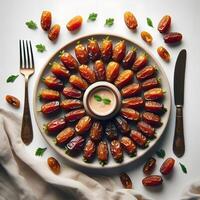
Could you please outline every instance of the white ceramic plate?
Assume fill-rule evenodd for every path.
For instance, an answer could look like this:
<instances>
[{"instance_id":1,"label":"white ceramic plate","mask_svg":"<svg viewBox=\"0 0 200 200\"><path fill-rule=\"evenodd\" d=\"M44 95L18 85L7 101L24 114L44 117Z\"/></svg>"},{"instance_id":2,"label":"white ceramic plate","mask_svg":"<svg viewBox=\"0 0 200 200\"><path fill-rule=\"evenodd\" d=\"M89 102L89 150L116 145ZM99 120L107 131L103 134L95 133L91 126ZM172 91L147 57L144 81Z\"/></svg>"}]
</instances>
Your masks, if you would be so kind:
<instances>
[{"instance_id":1,"label":"white ceramic plate","mask_svg":"<svg viewBox=\"0 0 200 200\"><path fill-rule=\"evenodd\" d=\"M147 53L149 62L149 64L155 65L158 69L157 77L160 77L161 81L161 87L166 90L165 96L162 102L167 110L167 111L163 116L162 114L161 120L163 124L161 127L156 129L156 138L150 142L149 147L145 149L138 148L136 157L130 157L124 152L124 159L122 163L118 163L114 161L110 152L109 153L109 160L107 165L101 166L96 157L93 162L89 163L85 163L82 159L82 155L76 157L72 157L66 154L65 150L54 144L54 137L48 135L43 129L43 125L51 120L59 117L59 115L52 117L45 117L41 112L37 112L39 111L43 102L39 101L38 94L41 88L46 88L42 81L42 77L50 73L50 68L49 63L53 63L55 61L59 61L59 55L60 51L64 50L71 53L74 57L74 48L77 43L77 41L81 41L82 44L86 45L87 41L92 37L96 39L99 43L108 35L102 34L97 34L93 35L90 35L79 38L67 44L53 55L41 71L39 76L38 76L35 88L34 95L34 112L36 121L41 133L46 140L53 149L62 156L72 165L77 168L91 169L98 170L110 170L122 168L126 165L136 161L140 158L154 146L159 140L165 129L168 122L171 108L171 97L169 84L166 76L161 66L155 59L151 54L142 47L132 41L122 37L114 35L109 35L113 42L113 46L117 42L121 40L125 40L127 48L127 50L133 46L137 48L137 53L138 55L143 52ZM63 111L60 115L61 116L65 115Z\"/></svg>"}]
</instances>

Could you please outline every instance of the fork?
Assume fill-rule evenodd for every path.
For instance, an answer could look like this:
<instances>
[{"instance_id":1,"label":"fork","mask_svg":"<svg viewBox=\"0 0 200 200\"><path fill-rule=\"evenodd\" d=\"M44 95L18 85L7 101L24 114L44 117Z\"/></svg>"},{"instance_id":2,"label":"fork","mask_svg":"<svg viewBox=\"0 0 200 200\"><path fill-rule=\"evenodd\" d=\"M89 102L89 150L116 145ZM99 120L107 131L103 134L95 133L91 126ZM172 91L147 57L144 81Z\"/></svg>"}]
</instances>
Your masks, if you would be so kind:
<instances>
[{"instance_id":1,"label":"fork","mask_svg":"<svg viewBox=\"0 0 200 200\"><path fill-rule=\"evenodd\" d=\"M28 42L26 39L26 43L24 40L19 40L20 56L20 73L24 76L25 80L25 88L24 107L23 118L22 122L21 135L22 141L27 145L28 145L32 142L33 136L33 132L31 119L30 112L28 94L28 82L29 78L34 72L34 61L32 48L31 41Z\"/></svg>"}]
</instances>

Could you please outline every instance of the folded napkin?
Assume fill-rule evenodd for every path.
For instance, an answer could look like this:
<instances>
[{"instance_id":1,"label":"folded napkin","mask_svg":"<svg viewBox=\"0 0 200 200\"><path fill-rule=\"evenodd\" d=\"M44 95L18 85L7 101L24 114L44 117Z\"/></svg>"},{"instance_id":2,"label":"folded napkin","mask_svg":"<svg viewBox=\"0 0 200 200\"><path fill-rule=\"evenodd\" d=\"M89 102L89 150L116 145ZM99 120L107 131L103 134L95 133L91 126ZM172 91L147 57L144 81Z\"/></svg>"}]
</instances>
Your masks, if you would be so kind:
<instances>
[{"instance_id":1,"label":"folded napkin","mask_svg":"<svg viewBox=\"0 0 200 200\"><path fill-rule=\"evenodd\" d=\"M62 164L61 174L56 175L50 171L45 159L31 155L27 152L26 147L23 143L20 136L21 123L21 119L13 113L0 109L0 200L74 200L72 199L84 200L150 200L151 198L146 197L133 189L119 189L116 184L112 180L111 178L105 177L99 178L98 181L68 166ZM196 200L200 199L200 181L187 187L182 198L184 200Z\"/></svg>"}]
</instances>

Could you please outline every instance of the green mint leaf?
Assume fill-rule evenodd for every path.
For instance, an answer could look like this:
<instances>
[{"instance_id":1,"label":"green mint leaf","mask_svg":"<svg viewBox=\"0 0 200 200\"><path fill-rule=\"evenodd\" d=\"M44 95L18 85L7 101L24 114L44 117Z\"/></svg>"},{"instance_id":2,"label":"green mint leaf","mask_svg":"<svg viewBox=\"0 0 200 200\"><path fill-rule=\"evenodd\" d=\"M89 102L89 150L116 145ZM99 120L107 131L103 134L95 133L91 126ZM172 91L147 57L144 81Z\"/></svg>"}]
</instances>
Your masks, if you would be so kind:
<instances>
[{"instance_id":1,"label":"green mint leaf","mask_svg":"<svg viewBox=\"0 0 200 200\"><path fill-rule=\"evenodd\" d=\"M151 27L153 27L153 23L151 19L147 17L147 24Z\"/></svg>"},{"instance_id":2,"label":"green mint leaf","mask_svg":"<svg viewBox=\"0 0 200 200\"><path fill-rule=\"evenodd\" d=\"M25 24L27 25L27 27L33 30L37 29L37 25L34 21L30 20L31 21L27 21Z\"/></svg>"},{"instance_id":3,"label":"green mint leaf","mask_svg":"<svg viewBox=\"0 0 200 200\"><path fill-rule=\"evenodd\" d=\"M8 84L9 82L13 83L19 75L12 75L8 77L6 81Z\"/></svg>"},{"instance_id":4,"label":"green mint leaf","mask_svg":"<svg viewBox=\"0 0 200 200\"><path fill-rule=\"evenodd\" d=\"M36 156L43 156L43 155L47 148L38 148L35 153Z\"/></svg>"},{"instance_id":5,"label":"green mint leaf","mask_svg":"<svg viewBox=\"0 0 200 200\"><path fill-rule=\"evenodd\" d=\"M163 149L159 149L161 150L156 151L156 155L161 158L164 158L166 154L164 150Z\"/></svg>"},{"instance_id":6,"label":"green mint leaf","mask_svg":"<svg viewBox=\"0 0 200 200\"><path fill-rule=\"evenodd\" d=\"M96 13L91 13L90 15L89 13L88 21L95 21L97 17L98 14Z\"/></svg>"},{"instance_id":7,"label":"green mint leaf","mask_svg":"<svg viewBox=\"0 0 200 200\"><path fill-rule=\"evenodd\" d=\"M38 44L34 46L36 47L38 52L42 52L46 51L46 47L42 44Z\"/></svg>"},{"instance_id":8,"label":"green mint leaf","mask_svg":"<svg viewBox=\"0 0 200 200\"><path fill-rule=\"evenodd\" d=\"M106 20L105 25L110 27L111 26L114 24L114 18L109 18L107 19Z\"/></svg>"},{"instance_id":9,"label":"green mint leaf","mask_svg":"<svg viewBox=\"0 0 200 200\"><path fill-rule=\"evenodd\" d=\"M96 101L101 102L102 100L102 99L99 95L95 94L94 97Z\"/></svg>"},{"instance_id":10,"label":"green mint leaf","mask_svg":"<svg viewBox=\"0 0 200 200\"><path fill-rule=\"evenodd\" d=\"M179 162L180 165L183 172L183 173L187 174L187 170L185 166L181 163Z\"/></svg>"},{"instance_id":11,"label":"green mint leaf","mask_svg":"<svg viewBox=\"0 0 200 200\"><path fill-rule=\"evenodd\" d=\"M106 98L105 99L104 97L103 102L105 105L109 105L111 102L111 100Z\"/></svg>"}]
</instances>

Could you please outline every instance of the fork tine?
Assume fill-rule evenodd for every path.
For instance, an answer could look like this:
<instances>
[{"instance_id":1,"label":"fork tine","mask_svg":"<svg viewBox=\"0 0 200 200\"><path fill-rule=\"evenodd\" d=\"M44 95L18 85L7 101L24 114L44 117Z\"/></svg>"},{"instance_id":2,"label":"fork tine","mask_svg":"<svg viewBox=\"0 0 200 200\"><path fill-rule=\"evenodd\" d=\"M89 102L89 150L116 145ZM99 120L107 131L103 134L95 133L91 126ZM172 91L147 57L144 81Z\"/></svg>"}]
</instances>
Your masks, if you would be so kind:
<instances>
[{"instance_id":1,"label":"fork tine","mask_svg":"<svg viewBox=\"0 0 200 200\"><path fill-rule=\"evenodd\" d=\"M24 64L24 68L26 68L27 67L26 62L26 55L25 48L24 39L23 41L23 52Z\"/></svg>"},{"instance_id":2,"label":"fork tine","mask_svg":"<svg viewBox=\"0 0 200 200\"><path fill-rule=\"evenodd\" d=\"M23 64L22 61L22 51L21 40L19 40L20 54L20 67L21 69Z\"/></svg>"},{"instance_id":3,"label":"fork tine","mask_svg":"<svg viewBox=\"0 0 200 200\"><path fill-rule=\"evenodd\" d=\"M28 62L28 66L26 67L31 68L30 63L29 49L28 45L28 41L26 39L26 49Z\"/></svg>"},{"instance_id":4,"label":"fork tine","mask_svg":"<svg viewBox=\"0 0 200 200\"><path fill-rule=\"evenodd\" d=\"M29 41L30 50L31 54L32 67L34 70L34 60L32 48L31 41Z\"/></svg>"}]
</instances>

